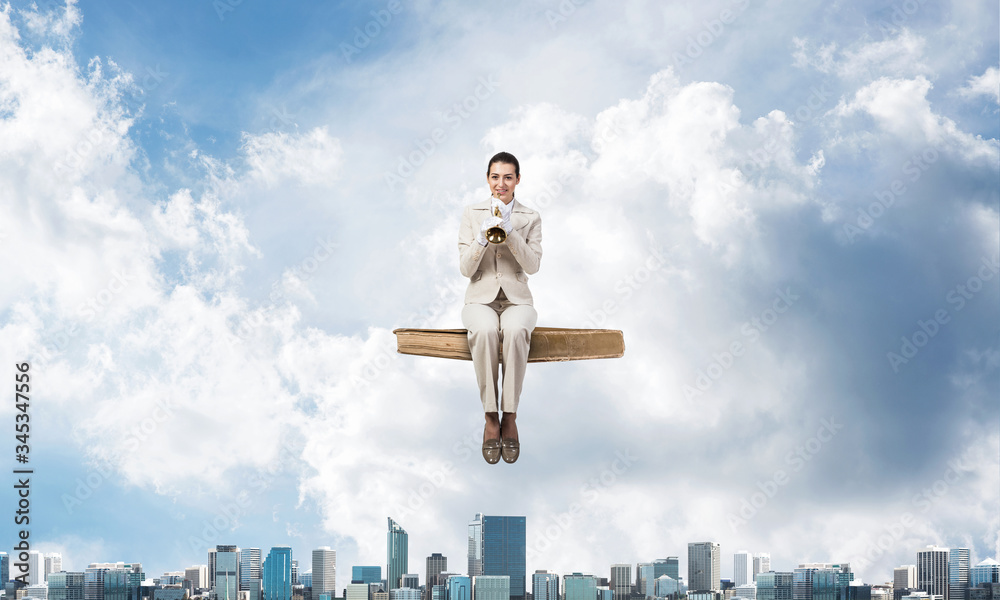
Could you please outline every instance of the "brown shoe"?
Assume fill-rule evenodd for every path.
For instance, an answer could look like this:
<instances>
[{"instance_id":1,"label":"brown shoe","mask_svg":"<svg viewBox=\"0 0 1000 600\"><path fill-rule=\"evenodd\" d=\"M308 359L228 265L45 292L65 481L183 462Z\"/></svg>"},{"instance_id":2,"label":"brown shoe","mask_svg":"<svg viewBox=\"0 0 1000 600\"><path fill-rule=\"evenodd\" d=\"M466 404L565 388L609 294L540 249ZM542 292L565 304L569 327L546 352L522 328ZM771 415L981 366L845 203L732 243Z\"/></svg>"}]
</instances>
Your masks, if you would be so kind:
<instances>
[{"instance_id":1,"label":"brown shoe","mask_svg":"<svg viewBox=\"0 0 1000 600\"><path fill-rule=\"evenodd\" d=\"M516 462L519 456L519 440L514 438L504 438L502 443L501 454L504 461L510 464Z\"/></svg>"},{"instance_id":2,"label":"brown shoe","mask_svg":"<svg viewBox=\"0 0 1000 600\"><path fill-rule=\"evenodd\" d=\"M499 462L502 452L501 441L498 439L490 439L484 441L482 447L482 454L487 463L491 464L495 464Z\"/></svg>"}]
</instances>

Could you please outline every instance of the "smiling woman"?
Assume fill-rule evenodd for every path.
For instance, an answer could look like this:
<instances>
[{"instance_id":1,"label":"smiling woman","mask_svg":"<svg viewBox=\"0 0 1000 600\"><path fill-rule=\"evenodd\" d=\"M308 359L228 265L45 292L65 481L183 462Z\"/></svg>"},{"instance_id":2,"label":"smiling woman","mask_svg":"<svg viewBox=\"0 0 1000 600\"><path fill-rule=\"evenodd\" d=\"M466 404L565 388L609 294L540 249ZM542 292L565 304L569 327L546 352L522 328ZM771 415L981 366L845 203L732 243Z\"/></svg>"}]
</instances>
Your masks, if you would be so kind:
<instances>
[{"instance_id":1,"label":"smiling woman","mask_svg":"<svg viewBox=\"0 0 1000 600\"><path fill-rule=\"evenodd\" d=\"M490 158L487 170L487 180L492 199L466 207L459 234L460 270L469 280L462 316L463 324L468 331L468 340L486 419L482 452L486 461L493 465L502 457L508 463L514 463L519 455L519 441L516 424L516 412L523 381L532 332L538 320L526 278L538 271L541 257L541 220L539 214L515 201L515 189L520 180L519 162L511 153L501 152ZM497 393L501 345L503 356L502 408L506 410L501 421ZM503 230L503 235L495 236L487 233L498 228Z\"/></svg>"}]
</instances>

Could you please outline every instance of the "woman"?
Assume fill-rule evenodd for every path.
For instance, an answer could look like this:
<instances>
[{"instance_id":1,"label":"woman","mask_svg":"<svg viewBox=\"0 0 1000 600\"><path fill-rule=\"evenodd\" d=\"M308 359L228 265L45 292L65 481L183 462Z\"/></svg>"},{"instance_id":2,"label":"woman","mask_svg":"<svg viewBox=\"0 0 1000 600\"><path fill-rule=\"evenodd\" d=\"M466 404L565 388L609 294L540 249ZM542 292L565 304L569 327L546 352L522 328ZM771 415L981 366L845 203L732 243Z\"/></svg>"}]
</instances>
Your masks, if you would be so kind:
<instances>
[{"instance_id":1,"label":"woman","mask_svg":"<svg viewBox=\"0 0 1000 600\"><path fill-rule=\"evenodd\" d=\"M487 182L493 198L465 208L459 234L460 272L470 279L462 315L463 324L468 331L469 344L486 419L482 452L487 463L494 464L502 458L510 464L519 457L519 441L516 424L516 411L523 381L531 335L537 319L526 277L538 271L541 255L541 225L538 213L515 201L515 187L520 182L519 164L515 156L502 151L490 159L487 170ZM501 342L503 361L502 407L504 414L500 419L497 391L500 347ZM487 230L501 226L507 235L503 241L492 243L487 240Z\"/></svg>"}]
</instances>

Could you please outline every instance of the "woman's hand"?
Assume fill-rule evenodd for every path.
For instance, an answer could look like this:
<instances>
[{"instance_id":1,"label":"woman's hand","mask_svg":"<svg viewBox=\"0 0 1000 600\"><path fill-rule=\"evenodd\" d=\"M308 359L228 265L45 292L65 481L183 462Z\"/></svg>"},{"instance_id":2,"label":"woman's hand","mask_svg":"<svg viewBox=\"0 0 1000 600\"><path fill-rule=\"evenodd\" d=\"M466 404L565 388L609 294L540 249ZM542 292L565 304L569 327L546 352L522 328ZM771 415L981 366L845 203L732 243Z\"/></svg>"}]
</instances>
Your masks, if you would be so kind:
<instances>
[{"instance_id":1,"label":"woman's hand","mask_svg":"<svg viewBox=\"0 0 1000 600\"><path fill-rule=\"evenodd\" d=\"M488 242L485 236L486 233L490 228L498 226L504 226L505 222L501 217L493 216L492 215L485 218L482 223L481 228L476 239L478 243L484 247L488 245ZM505 225L505 231L508 231Z\"/></svg>"}]
</instances>

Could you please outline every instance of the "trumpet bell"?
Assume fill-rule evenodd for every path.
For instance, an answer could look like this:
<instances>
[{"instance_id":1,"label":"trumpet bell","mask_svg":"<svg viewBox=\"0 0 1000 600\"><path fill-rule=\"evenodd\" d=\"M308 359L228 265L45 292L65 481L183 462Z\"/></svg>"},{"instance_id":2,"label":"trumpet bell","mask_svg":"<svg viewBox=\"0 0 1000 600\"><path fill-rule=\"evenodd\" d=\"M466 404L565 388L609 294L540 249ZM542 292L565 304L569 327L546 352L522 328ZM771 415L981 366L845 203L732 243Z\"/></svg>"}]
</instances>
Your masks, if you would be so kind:
<instances>
[{"instance_id":1,"label":"trumpet bell","mask_svg":"<svg viewBox=\"0 0 1000 600\"><path fill-rule=\"evenodd\" d=\"M495 226L487 229L485 236L488 242L496 244L503 243L507 236L507 232L500 226ZM502 217L499 208L494 207L493 215L496 217Z\"/></svg>"}]
</instances>

